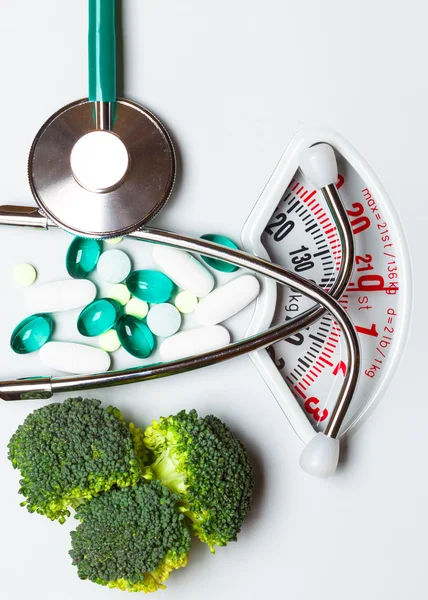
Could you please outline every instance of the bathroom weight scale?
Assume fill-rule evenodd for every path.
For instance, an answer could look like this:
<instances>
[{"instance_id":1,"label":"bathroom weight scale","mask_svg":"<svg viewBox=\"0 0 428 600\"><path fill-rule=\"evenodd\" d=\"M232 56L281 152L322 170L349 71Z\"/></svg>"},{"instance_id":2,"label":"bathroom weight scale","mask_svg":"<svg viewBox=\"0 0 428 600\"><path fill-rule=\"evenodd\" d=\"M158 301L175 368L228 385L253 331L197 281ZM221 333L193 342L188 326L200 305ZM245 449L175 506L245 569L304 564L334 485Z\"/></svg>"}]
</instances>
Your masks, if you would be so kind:
<instances>
[{"instance_id":1,"label":"bathroom weight scale","mask_svg":"<svg viewBox=\"0 0 428 600\"><path fill-rule=\"evenodd\" d=\"M395 209L381 182L360 154L342 136L326 128L301 130L291 141L242 230L242 242L245 250L279 264L313 281L326 290L331 288L341 260L341 248L335 225L326 206L322 195L307 182L298 168L300 154L304 148L319 142L328 142L335 149L339 166L338 186L345 204L355 238L356 252L353 276L340 303L349 313L358 331L362 354L362 366L357 390L342 429L342 434L359 424L385 392L393 377L405 345L411 310L411 269L405 236ZM337 393L347 367L345 350L341 340L341 331L330 315L326 315L305 330L264 350L251 355L252 359L299 437L306 443L319 431L323 430L337 397ZM302 295L266 279L246 335L253 335L269 326L294 317L311 307L312 303Z\"/></svg>"}]
</instances>

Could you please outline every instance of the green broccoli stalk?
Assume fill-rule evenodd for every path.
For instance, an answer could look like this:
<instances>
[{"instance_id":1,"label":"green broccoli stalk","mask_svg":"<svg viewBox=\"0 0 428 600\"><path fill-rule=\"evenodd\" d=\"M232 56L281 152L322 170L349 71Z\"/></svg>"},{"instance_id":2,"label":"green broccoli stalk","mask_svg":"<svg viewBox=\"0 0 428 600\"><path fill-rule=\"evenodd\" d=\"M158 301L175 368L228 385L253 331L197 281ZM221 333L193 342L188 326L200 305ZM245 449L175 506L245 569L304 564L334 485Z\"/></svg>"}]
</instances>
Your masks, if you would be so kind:
<instances>
[{"instance_id":1,"label":"green broccoli stalk","mask_svg":"<svg viewBox=\"0 0 428 600\"><path fill-rule=\"evenodd\" d=\"M101 585L133 592L153 592L165 588L164 584L173 570L186 566L190 547L190 535L181 512L176 508L179 498L158 482L153 481L148 483L141 482L133 487L109 491L77 509L75 518L81 521L76 530L71 533L72 543L71 557L81 579L88 580Z\"/></svg>"},{"instance_id":2,"label":"green broccoli stalk","mask_svg":"<svg viewBox=\"0 0 428 600\"><path fill-rule=\"evenodd\" d=\"M20 470L22 476L20 493L27 499L22 503L31 513L36 512L63 523L70 514L69 508L74 508L114 486L124 487L133 485L142 478L147 452L143 445L142 432L131 423L128 427L117 408L102 409L98 400L76 398L66 400L61 404L55 403L42 407L28 416L9 441L9 457L14 468Z\"/></svg>"},{"instance_id":3,"label":"green broccoli stalk","mask_svg":"<svg viewBox=\"0 0 428 600\"><path fill-rule=\"evenodd\" d=\"M215 546L225 546L228 542L235 541L251 506L253 486L253 472L244 446L220 420L212 415L200 419L194 409L188 413L183 411L174 416L155 421L145 431L144 442L153 455L154 461L150 468L155 479L159 480L173 492L181 495L181 510L192 521L192 529L199 539L208 545L213 553Z\"/></svg>"}]
</instances>

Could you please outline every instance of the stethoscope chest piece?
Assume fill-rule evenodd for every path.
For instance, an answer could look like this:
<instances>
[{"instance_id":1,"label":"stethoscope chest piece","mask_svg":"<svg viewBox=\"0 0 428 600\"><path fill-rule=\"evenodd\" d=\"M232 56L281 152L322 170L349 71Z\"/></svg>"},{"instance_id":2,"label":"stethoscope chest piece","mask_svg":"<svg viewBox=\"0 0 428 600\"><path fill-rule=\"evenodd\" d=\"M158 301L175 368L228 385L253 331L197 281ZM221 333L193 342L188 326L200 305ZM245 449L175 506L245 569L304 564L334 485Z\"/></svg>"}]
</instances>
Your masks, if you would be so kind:
<instances>
[{"instance_id":1,"label":"stethoscope chest piece","mask_svg":"<svg viewBox=\"0 0 428 600\"><path fill-rule=\"evenodd\" d=\"M34 141L30 152L28 169L30 186L37 203L45 215L60 227L74 234L97 238L123 236L140 228L157 214L169 197L175 180L176 166L174 149L167 131L157 118L141 106L128 100L120 99L113 103L96 103L81 99L65 107L52 116L39 131Z\"/></svg>"}]
</instances>

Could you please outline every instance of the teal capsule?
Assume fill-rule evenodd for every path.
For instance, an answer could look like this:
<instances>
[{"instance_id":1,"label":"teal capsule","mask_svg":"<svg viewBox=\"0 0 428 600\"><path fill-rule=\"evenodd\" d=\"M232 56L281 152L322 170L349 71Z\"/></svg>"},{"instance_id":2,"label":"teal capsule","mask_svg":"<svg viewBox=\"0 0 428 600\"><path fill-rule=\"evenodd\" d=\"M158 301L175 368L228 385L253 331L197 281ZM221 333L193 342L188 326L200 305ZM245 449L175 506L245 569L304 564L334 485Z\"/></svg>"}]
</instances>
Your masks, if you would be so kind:
<instances>
[{"instance_id":1,"label":"teal capsule","mask_svg":"<svg viewBox=\"0 0 428 600\"><path fill-rule=\"evenodd\" d=\"M210 257L202 256L202 259L210 266L214 269L218 271L229 273L235 272L239 267L223 261ZM228 238L224 236L215 234L205 234L201 236L201 240L202 239L213 242L231 249L238 250L238 246L234 242Z\"/></svg>"},{"instance_id":2,"label":"teal capsule","mask_svg":"<svg viewBox=\"0 0 428 600\"><path fill-rule=\"evenodd\" d=\"M77 327L82 336L93 337L101 335L114 327L119 317L121 311L121 307L119 303L112 299L100 299L93 302L83 309L78 318Z\"/></svg>"},{"instance_id":3,"label":"teal capsule","mask_svg":"<svg viewBox=\"0 0 428 600\"><path fill-rule=\"evenodd\" d=\"M117 323L116 330L120 341L125 350L133 356L140 359L147 358L153 351L155 344L155 340L153 335L149 328L139 319L131 315L124 314L119 319Z\"/></svg>"},{"instance_id":4,"label":"teal capsule","mask_svg":"<svg viewBox=\"0 0 428 600\"><path fill-rule=\"evenodd\" d=\"M98 240L79 237L76 237L71 243L67 252L66 259L66 268L70 276L76 279L83 279L89 275L96 267L102 251L102 243Z\"/></svg>"},{"instance_id":5,"label":"teal capsule","mask_svg":"<svg viewBox=\"0 0 428 600\"><path fill-rule=\"evenodd\" d=\"M153 270L139 270L130 274L126 282L127 287L131 294L144 301L150 303L163 303L168 301L171 297L173 292L174 286L173 282L162 272Z\"/></svg>"},{"instance_id":6,"label":"teal capsule","mask_svg":"<svg viewBox=\"0 0 428 600\"><path fill-rule=\"evenodd\" d=\"M35 314L22 321L13 331L10 342L11 349L18 354L28 354L38 350L48 342L53 331L54 323L51 317L46 314Z\"/></svg>"}]
</instances>

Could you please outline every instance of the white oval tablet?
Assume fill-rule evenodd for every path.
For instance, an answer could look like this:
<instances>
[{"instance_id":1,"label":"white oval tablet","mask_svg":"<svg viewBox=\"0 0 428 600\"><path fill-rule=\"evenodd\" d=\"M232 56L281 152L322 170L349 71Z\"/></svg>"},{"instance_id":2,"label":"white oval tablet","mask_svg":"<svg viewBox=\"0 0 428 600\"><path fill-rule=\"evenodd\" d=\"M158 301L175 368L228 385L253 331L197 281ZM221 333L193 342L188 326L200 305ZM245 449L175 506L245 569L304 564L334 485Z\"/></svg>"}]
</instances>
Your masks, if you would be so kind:
<instances>
[{"instance_id":1,"label":"white oval tablet","mask_svg":"<svg viewBox=\"0 0 428 600\"><path fill-rule=\"evenodd\" d=\"M180 332L162 342L160 346L160 353L163 361L171 361L207 352L226 346L230 343L230 335L227 329L219 325L211 327L201 328Z\"/></svg>"},{"instance_id":2,"label":"white oval tablet","mask_svg":"<svg viewBox=\"0 0 428 600\"><path fill-rule=\"evenodd\" d=\"M103 350L89 346L75 343L61 342L49 342L40 349L40 360L46 367L71 374L87 374L99 372L105 372L110 368L111 360L109 354Z\"/></svg>"},{"instance_id":3,"label":"white oval tablet","mask_svg":"<svg viewBox=\"0 0 428 600\"><path fill-rule=\"evenodd\" d=\"M206 326L215 325L222 322L236 314L242 310L257 298L260 292L260 284L257 278L252 275L244 275L232 280L220 287L216 289L207 296L201 300L195 310L195 314L202 325Z\"/></svg>"},{"instance_id":4,"label":"white oval tablet","mask_svg":"<svg viewBox=\"0 0 428 600\"><path fill-rule=\"evenodd\" d=\"M181 325L181 316L177 308L171 304L167 303L160 303L151 308L147 316L147 325L154 335L161 337L169 337L175 334L179 329Z\"/></svg>"},{"instance_id":5,"label":"white oval tablet","mask_svg":"<svg viewBox=\"0 0 428 600\"><path fill-rule=\"evenodd\" d=\"M33 286L25 291L25 296L26 304L33 314L38 313L50 313L70 310L88 305L95 299L97 292L96 286L89 280L71 280L59 281L42 285Z\"/></svg>"},{"instance_id":6,"label":"white oval tablet","mask_svg":"<svg viewBox=\"0 0 428 600\"><path fill-rule=\"evenodd\" d=\"M214 286L214 279L211 273L198 261L190 254L184 251L160 245L155 245L153 252L153 257L155 261L164 273L169 276L176 285L181 288L192 293L198 297L203 297L210 293Z\"/></svg>"}]
</instances>

